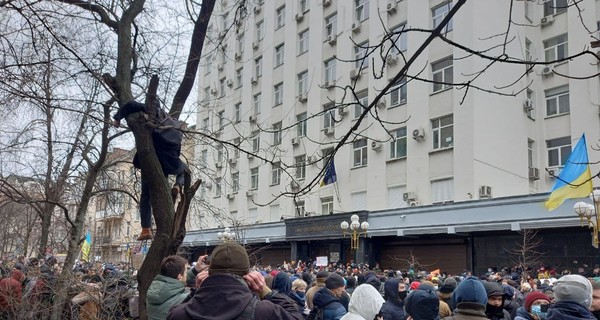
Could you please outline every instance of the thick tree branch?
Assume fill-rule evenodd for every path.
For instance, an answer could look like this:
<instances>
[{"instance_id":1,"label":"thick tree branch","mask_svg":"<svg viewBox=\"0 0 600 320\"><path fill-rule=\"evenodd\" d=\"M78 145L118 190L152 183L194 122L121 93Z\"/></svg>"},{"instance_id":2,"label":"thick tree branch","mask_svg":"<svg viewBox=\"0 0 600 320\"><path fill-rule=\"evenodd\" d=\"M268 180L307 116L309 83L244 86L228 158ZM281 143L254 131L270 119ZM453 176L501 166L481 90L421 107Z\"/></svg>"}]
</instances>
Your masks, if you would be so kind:
<instances>
[{"instance_id":1,"label":"thick tree branch","mask_svg":"<svg viewBox=\"0 0 600 320\"><path fill-rule=\"evenodd\" d=\"M79 7L99 16L99 20L98 21L104 24L116 32L117 32L119 28L119 24L115 20L111 19L107 11L102 7L98 5L90 3L90 2L74 0L55 0L55 1L64 3L72 5Z\"/></svg>"}]
</instances>

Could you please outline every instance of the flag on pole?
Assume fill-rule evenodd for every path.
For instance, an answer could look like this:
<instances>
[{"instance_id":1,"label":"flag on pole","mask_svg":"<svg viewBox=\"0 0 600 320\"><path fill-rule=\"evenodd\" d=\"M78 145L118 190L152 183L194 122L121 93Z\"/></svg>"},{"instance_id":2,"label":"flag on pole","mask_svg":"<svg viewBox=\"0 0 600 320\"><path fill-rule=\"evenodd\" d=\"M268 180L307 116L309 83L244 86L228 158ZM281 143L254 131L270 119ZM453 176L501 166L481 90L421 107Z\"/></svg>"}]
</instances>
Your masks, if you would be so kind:
<instances>
[{"instance_id":1,"label":"flag on pole","mask_svg":"<svg viewBox=\"0 0 600 320\"><path fill-rule=\"evenodd\" d=\"M82 245L81 252L81 259L82 259L89 262L89 256L91 245L91 235L89 231L89 229L86 233L86 237Z\"/></svg>"},{"instance_id":2,"label":"flag on pole","mask_svg":"<svg viewBox=\"0 0 600 320\"><path fill-rule=\"evenodd\" d=\"M584 133L573 150L560 174L553 187L549 198L544 206L550 211L555 209L561 205L566 199L575 198L583 198L589 196L593 189L589 164L585 135Z\"/></svg>"},{"instance_id":3,"label":"flag on pole","mask_svg":"<svg viewBox=\"0 0 600 320\"><path fill-rule=\"evenodd\" d=\"M325 172L324 176L320 184L321 187L326 185L331 184L337 181L337 175L335 169L334 160L332 157L329 162L325 171Z\"/></svg>"}]
</instances>

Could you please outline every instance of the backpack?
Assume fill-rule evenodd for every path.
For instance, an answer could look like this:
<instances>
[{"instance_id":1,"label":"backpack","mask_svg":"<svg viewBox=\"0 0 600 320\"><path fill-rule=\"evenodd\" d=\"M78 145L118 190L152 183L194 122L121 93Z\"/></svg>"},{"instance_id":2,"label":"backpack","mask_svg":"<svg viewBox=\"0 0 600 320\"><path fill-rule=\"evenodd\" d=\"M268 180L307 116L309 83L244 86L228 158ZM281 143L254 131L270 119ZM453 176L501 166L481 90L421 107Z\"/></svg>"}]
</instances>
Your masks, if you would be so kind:
<instances>
[{"instance_id":1,"label":"backpack","mask_svg":"<svg viewBox=\"0 0 600 320\"><path fill-rule=\"evenodd\" d=\"M325 307L331 303L335 302L337 301L330 301L322 307L320 307L314 306L313 308L305 319L306 320L323 320L325 319L324 315L324 311Z\"/></svg>"},{"instance_id":2,"label":"backpack","mask_svg":"<svg viewBox=\"0 0 600 320\"><path fill-rule=\"evenodd\" d=\"M248 303L243 311L235 320L254 320L256 306L259 300L257 296L253 294L251 301Z\"/></svg>"}]
</instances>

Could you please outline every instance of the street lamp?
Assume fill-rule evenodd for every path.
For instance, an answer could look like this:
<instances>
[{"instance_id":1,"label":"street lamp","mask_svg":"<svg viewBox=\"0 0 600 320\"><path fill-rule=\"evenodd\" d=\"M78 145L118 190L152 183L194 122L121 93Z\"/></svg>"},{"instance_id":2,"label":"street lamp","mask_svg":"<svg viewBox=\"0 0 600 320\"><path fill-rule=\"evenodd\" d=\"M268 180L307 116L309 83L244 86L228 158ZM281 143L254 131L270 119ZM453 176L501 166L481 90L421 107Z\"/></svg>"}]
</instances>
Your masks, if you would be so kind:
<instances>
[{"instance_id":1,"label":"street lamp","mask_svg":"<svg viewBox=\"0 0 600 320\"><path fill-rule=\"evenodd\" d=\"M219 232L218 231L217 236L220 241L225 243L230 241L234 241L236 237L235 233L231 232L231 231L229 227L225 227L223 232Z\"/></svg>"},{"instance_id":2,"label":"street lamp","mask_svg":"<svg viewBox=\"0 0 600 320\"><path fill-rule=\"evenodd\" d=\"M359 246L359 238L362 234L366 238L368 227L369 229L369 224L366 220L361 223L360 224L359 217L356 213L351 216L351 223L344 221L340 224L340 226L344 235L349 234L351 237L351 250L358 250ZM350 228L352 230L351 232L347 231ZM358 230L362 229L363 231Z\"/></svg>"},{"instance_id":3,"label":"street lamp","mask_svg":"<svg viewBox=\"0 0 600 320\"><path fill-rule=\"evenodd\" d=\"M575 213L579 216L582 223L582 227L586 226L592 230L592 244L595 248L599 248L599 238L598 229L600 225L600 216L598 215L600 204L600 190L592 190L594 191L590 194L590 198L594 204L590 204L586 202L578 202L574 205L574 209Z\"/></svg>"}]
</instances>

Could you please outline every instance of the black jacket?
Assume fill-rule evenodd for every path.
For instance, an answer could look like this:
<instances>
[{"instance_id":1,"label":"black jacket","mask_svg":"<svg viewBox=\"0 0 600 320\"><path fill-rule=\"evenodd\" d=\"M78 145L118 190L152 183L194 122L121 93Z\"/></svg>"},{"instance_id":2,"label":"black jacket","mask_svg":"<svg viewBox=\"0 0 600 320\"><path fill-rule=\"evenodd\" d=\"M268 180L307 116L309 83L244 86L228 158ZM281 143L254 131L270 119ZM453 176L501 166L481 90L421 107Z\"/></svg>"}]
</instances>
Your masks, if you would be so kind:
<instances>
[{"instance_id":1,"label":"black jacket","mask_svg":"<svg viewBox=\"0 0 600 320\"><path fill-rule=\"evenodd\" d=\"M384 319L388 320L402 320L406 319L406 315L404 311L404 302L398 298L398 289L400 280L396 278L391 278L386 281L384 285L385 297L386 301L383 305L381 309Z\"/></svg>"}]
</instances>

